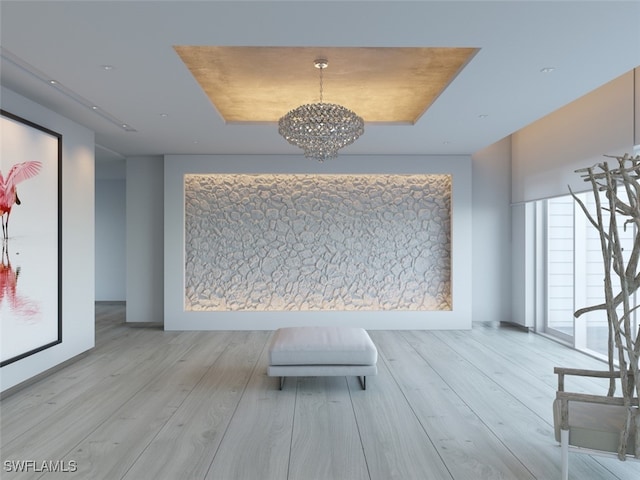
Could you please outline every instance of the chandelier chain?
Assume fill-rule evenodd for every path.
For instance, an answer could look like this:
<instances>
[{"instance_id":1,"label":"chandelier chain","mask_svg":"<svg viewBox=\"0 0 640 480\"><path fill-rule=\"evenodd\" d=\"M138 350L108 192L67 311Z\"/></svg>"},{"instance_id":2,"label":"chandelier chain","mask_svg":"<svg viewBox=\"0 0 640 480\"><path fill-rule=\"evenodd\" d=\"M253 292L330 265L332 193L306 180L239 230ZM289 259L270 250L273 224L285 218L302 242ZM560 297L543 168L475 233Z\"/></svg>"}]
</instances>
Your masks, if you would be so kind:
<instances>
[{"instance_id":1,"label":"chandelier chain","mask_svg":"<svg viewBox=\"0 0 640 480\"><path fill-rule=\"evenodd\" d=\"M321 66L320 68L319 66L320 74L320 103L323 103L323 71L325 67Z\"/></svg>"}]
</instances>

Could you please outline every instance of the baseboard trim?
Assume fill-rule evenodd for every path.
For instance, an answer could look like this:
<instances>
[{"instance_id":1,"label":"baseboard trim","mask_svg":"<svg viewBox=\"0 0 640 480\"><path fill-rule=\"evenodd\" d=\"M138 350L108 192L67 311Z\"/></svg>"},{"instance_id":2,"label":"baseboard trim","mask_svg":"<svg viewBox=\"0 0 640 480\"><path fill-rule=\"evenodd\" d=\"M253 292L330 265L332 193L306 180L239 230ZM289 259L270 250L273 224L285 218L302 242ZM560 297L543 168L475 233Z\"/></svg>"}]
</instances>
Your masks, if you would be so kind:
<instances>
[{"instance_id":1,"label":"baseboard trim","mask_svg":"<svg viewBox=\"0 0 640 480\"><path fill-rule=\"evenodd\" d=\"M138 328L155 328L164 329L164 324L160 322L126 322L122 325L126 325L127 327Z\"/></svg>"},{"instance_id":2,"label":"baseboard trim","mask_svg":"<svg viewBox=\"0 0 640 480\"><path fill-rule=\"evenodd\" d=\"M86 351L50 368L36 375L1 392L0 393L0 401L47 377L86 357L93 349L90 349Z\"/></svg>"},{"instance_id":3,"label":"baseboard trim","mask_svg":"<svg viewBox=\"0 0 640 480\"><path fill-rule=\"evenodd\" d=\"M534 330L530 327L527 327L520 324L514 323L513 322L501 321L500 324L501 327L511 328L525 332L531 332Z\"/></svg>"}]
</instances>

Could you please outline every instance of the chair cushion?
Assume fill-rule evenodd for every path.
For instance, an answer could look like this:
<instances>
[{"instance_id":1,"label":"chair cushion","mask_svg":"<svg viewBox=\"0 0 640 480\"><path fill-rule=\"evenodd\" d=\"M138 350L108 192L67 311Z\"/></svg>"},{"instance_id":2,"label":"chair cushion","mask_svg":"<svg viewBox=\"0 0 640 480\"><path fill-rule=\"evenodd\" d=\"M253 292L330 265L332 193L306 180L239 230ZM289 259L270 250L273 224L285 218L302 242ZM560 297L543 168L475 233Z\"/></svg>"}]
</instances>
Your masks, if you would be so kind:
<instances>
[{"instance_id":1,"label":"chair cushion","mask_svg":"<svg viewBox=\"0 0 640 480\"><path fill-rule=\"evenodd\" d=\"M573 446L609 452L614 453L618 451L620 435L626 420L626 408L622 406L607 405L576 401L569 401L569 444ZM556 441L560 441L560 421L561 401L557 398L553 404L555 435ZM628 440L627 453L633 456L635 447L635 425L632 423Z\"/></svg>"},{"instance_id":2,"label":"chair cushion","mask_svg":"<svg viewBox=\"0 0 640 480\"><path fill-rule=\"evenodd\" d=\"M269 351L269 365L375 365L377 361L377 349L364 329L352 327L289 327L279 329L275 332Z\"/></svg>"}]
</instances>

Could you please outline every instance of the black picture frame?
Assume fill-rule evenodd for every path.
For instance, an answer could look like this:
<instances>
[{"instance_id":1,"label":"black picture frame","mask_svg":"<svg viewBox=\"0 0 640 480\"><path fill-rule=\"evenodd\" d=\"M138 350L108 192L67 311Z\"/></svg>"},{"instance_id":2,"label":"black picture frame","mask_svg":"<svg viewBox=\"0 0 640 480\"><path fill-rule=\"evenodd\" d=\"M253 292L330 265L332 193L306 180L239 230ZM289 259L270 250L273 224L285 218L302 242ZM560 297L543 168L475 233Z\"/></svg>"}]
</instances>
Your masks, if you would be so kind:
<instances>
[{"instance_id":1,"label":"black picture frame","mask_svg":"<svg viewBox=\"0 0 640 480\"><path fill-rule=\"evenodd\" d=\"M2 240L2 257L0 277L0 306L3 312L0 327L2 334L2 348L0 368L62 343L62 135L54 131L0 108L1 146L0 167L3 177L0 187L0 205L3 225ZM24 198L15 193L24 189L28 195Z\"/></svg>"}]
</instances>

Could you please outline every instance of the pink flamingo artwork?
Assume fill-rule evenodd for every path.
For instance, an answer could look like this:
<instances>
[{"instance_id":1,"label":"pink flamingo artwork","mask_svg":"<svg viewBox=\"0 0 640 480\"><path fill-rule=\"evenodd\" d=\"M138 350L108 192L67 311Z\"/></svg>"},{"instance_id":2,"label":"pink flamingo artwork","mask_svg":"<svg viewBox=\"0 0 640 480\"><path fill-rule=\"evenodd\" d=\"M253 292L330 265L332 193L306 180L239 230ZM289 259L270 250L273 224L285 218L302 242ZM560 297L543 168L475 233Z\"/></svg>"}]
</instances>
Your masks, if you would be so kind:
<instances>
[{"instance_id":1,"label":"pink flamingo artwork","mask_svg":"<svg viewBox=\"0 0 640 480\"><path fill-rule=\"evenodd\" d=\"M0 307L4 303L5 297L8 301L8 304L11 311L18 316L29 321L29 323L36 323L40 320L41 314L41 310L39 302L28 297L19 294L17 285L20 274L20 267L14 270L9 257L8 246L3 241L2 256L2 260L0 263Z\"/></svg>"},{"instance_id":2,"label":"pink flamingo artwork","mask_svg":"<svg viewBox=\"0 0 640 480\"><path fill-rule=\"evenodd\" d=\"M8 231L9 219L13 205L21 205L16 188L18 184L38 174L42 167L41 161L27 161L12 166L5 178L0 170L0 210L2 221L3 240L8 240Z\"/></svg>"}]
</instances>

